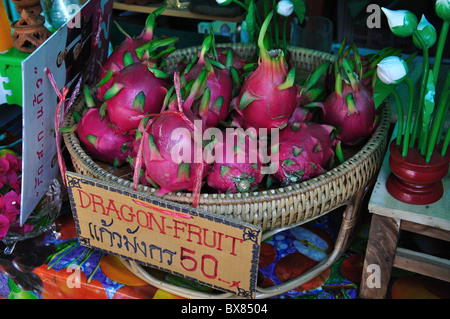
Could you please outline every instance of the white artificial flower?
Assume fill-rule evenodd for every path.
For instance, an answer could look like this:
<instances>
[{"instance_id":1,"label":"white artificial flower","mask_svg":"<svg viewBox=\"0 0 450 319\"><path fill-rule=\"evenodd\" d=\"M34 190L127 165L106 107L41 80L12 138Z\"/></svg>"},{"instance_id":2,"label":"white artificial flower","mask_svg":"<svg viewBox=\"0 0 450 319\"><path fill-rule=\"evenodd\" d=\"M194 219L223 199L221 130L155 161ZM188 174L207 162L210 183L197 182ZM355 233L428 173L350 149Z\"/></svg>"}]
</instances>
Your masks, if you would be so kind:
<instances>
[{"instance_id":1,"label":"white artificial flower","mask_svg":"<svg viewBox=\"0 0 450 319\"><path fill-rule=\"evenodd\" d=\"M421 20L417 26L417 32L420 36L426 47L429 48L433 46L436 41L437 37L436 29L435 29L433 25L429 23L425 16L425 15L422 14ZM416 34L413 34L413 41L417 48L423 49L422 44L418 39Z\"/></svg>"},{"instance_id":2,"label":"white artificial flower","mask_svg":"<svg viewBox=\"0 0 450 319\"><path fill-rule=\"evenodd\" d=\"M231 0L216 0L216 2L220 5L227 5L231 3L233 1Z\"/></svg>"},{"instance_id":3,"label":"white artificial flower","mask_svg":"<svg viewBox=\"0 0 450 319\"><path fill-rule=\"evenodd\" d=\"M291 15L294 10L294 6L293 3L289 0L282 0L278 2L277 7L277 13L283 16L287 17Z\"/></svg>"},{"instance_id":4,"label":"white artificial flower","mask_svg":"<svg viewBox=\"0 0 450 319\"><path fill-rule=\"evenodd\" d=\"M398 56L388 56L379 62L377 66L377 74L379 78L383 83L388 84L396 84L402 81L406 76L408 72L408 68L406 62Z\"/></svg>"},{"instance_id":5,"label":"white artificial flower","mask_svg":"<svg viewBox=\"0 0 450 319\"><path fill-rule=\"evenodd\" d=\"M382 7L382 10L387 17L389 26L394 35L401 37L407 37L412 35L416 29L418 23L417 18L413 13L407 10L390 10L386 8Z\"/></svg>"},{"instance_id":6,"label":"white artificial flower","mask_svg":"<svg viewBox=\"0 0 450 319\"><path fill-rule=\"evenodd\" d=\"M450 21L450 0L436 0L435 8L436 12L437 15L442 19L448 21Z\"/></svg>"}]
</instances>

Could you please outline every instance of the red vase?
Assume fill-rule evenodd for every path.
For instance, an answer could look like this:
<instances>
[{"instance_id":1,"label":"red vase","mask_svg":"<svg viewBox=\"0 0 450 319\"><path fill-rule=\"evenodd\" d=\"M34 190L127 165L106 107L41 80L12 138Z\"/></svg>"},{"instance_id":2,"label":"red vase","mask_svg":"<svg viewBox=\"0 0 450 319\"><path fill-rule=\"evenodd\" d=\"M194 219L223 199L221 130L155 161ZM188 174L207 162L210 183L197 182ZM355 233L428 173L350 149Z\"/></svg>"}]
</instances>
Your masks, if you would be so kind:
<instances>
[{"instance_id":1,"label":"red vase","mask_svg":"<svg viewBox=\"0 0 450 319\"><path fill-rule=\"evenodd\" d=\"M450 153L448 150L445 156L440 156L441 145L437 145L429 162L425 161L424 157L417 148L409 148L407 156L402 157L402 145L396 145L395 140L390 143L389 150L390 150L389 165L392 172L389 176L386 183L386 187L389 193L395 198L401 201L409 204L422 205L430 204L437 201L443 196L444 192L442 180L449 171Z\"/></svg>"}]
</instances>

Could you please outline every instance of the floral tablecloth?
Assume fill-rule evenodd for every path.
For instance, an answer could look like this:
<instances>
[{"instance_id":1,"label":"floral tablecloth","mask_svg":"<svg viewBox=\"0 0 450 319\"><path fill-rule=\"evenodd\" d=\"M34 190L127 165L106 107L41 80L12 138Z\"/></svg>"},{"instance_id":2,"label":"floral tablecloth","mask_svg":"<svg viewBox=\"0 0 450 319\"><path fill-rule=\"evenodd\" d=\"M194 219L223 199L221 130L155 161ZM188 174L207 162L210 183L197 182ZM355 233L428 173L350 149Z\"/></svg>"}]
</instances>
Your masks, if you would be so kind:
<instances>
[{"instance_id":1,"label":"floral tablecloth","mask_svg":"<svg viewBox=\"0 0 450 319\"><path fill-rule=\"evenodd\" d=\"M60 235L58 239L50 235L43 235L37 238L19 243L11 255L0 254L0 298L20 299L173 299L180 297L152 286L139 278L128 270L116 256L103 253L97 250L81 246L77 240L75 226L69 209L64 207L56 224L56 229ZM340 224L341 213L338 209L315 221L292 229L283 231L266 240L261 244L258 285L264 287L279 283L299 275L319 262L332 250ZM346 253L330 268L314 279L296 289L273 298L324 299L358 299L358 289L362 272L363 257L367 241L370 214L363 214L364 221ZM399 277L395 283L401 288L396 293L399 297L414 298L414 292L420 298L435 297L448 297L448 287L437 288L416 275L407 274ZM149 269L151 273L172 283L200 291L211 291L211 289L172 275Z\"/></svg>"}]
</instances>

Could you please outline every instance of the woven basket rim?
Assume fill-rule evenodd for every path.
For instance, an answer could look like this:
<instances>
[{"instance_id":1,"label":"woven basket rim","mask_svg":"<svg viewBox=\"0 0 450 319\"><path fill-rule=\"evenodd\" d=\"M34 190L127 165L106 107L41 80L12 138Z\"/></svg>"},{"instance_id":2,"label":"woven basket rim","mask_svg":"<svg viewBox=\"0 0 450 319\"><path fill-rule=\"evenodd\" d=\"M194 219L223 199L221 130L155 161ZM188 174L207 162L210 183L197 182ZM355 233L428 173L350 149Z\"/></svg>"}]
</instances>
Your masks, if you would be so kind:
<instances>
[{"instance_id":1,"label":"woven basket rim","mask_svg":"<svg viewBox=\"0 0 450 319\"><path fill-rule=\"evenodd\" d=\"M364 163L370 157L386 142L388 129L390 124L390 111L389 106L385 102L380 108L380 121L375 131L358 152L349 158L343 163L317 176L293 185L276 187L266 190L259 190L246 193L200 193L199 205L240 205L261 203L270 200L279 200L310 191L322 187L326 187L326 185L332 183ZM117 183L123 186L132 188L133 182L116 176L104 170L89 156L84 151L75 132L62 133L65 144L68 149L73 161L81 163L86 170L93 176L101 177L106 180ZM163 199L170 200L180 203L188 204L192 204L192 193L183 191L175 191L162 196ZM311 55L315 58L331 60L335 58L333 55L323 52L297 47L288 47L290 51L295 53L297 51ZM196 46L174 51L166 60L169 60L177 56L184 56L192 52L196 52L200 46ZM252 49L251 45L243 43L228 43L216 45L219 47L224 47ZM147 186L139 184L137 191L155 196L157 189ZM62 126L70 126L75 124L73 114L69 110ZM71 109L81 108L82 98L78 97Z\"/></svg>"}]
</instances>

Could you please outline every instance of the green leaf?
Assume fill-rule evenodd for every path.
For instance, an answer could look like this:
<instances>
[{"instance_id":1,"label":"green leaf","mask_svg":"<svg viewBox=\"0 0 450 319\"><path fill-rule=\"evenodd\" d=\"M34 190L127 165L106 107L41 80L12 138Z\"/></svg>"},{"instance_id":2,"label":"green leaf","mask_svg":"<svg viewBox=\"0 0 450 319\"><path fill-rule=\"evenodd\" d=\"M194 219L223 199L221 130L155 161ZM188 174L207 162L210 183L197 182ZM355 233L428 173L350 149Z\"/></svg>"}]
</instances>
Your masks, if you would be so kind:
<instances>
[{"instance_id":1,"label":"green leaf","mask_svg":"<svg viewBox=\"0 0 450 319\"><path fill-rule=\"evenodd\" d=\"M160 79L164 79L169 77L169 74L168 74L161 70L155 67L152 67L148 66L148 70L153 73L154 76Z\"/></svg>"},{"instance_id":2,"label":"green leaf","mask_svg":"<svg viewBox=\"0 0 450 319\"><path fill-rule=\"evenodd\" d=\"M179 167L178 169L177 176L177 182L185 182L189 181L190 173L190 165L187 163L182 162Z\"/></svg>"},{"instance_id":3,"label":"green leaf","mask_svg":"<svg viewBox=\"0 0 450 319\"><path fill-rule=\"evenodd\" d=\"M133 109L137 109L141 111L143 114L144 110L144 107L146 99L145 98L145 93L142 91L140 91L136 96L134 100L131 108Z\"/></svg>"},{"instance_id":4,"label":"green leaf","mask_svg":"<svg viewBox=\"0 0 450 319\"><path fill-rule=\"evenodd\" d=\"M123 63L125 67L130 65L134 63L134 60L130 52L126 51L124 54L123 59Z\"/></svg>"},{"instance_id":5,"label":"green leaf","mask_svg":"<svg viewBox=\"0 0 450 319\"><path fill-rule=\"evenodd\" d=\"M120 83L115 83L110 87L112 88L108 89L104 95L104 100L107 100L113 97L120 92L120 90L124 88L124 85Z\"/></svg>"},{"instance_id":6,"label":"green leaf","mask_svg":"<svg viewBox=\"0 0 450 319\"><path fill-rule=\"evenodd\" d=\"M249 42L255 42L256 38L256 26L255 28L256 22L254 0L251 0L248 6L248 11L245 20L248 34L249 38Z\"/></svg>"},{"instance_id":7,"label":"green leaf","mask_svg":"<svg viewBox=\"0 0 450 319\"><path fill-rule=\"evenodd\" d=\"M239 108L241 110L248 106L250 103L254 101L259 99L260 98L256 97L250 93L246 90L243 94L240 101Z\"/></svg>"},{"instance_id":8,"label":"green leaf","mask_svg":"<svg viewBox=\"0 0 450 319\"><path fill-rule=\"evenodd\" d=\"M375 83L373 96L374 94L374 100L375 108L377 109L383 102L395 89L396 85L394 84L386 84L377 78Z\"/></svg>"},{"instance_id":9,"label":"green leaf","mask_svg":"<svg viewBox=\"0 0 450 319\"><path fill-rule=\"evenodd\" d=\"M87 135L86 138L95 148L96 146L96 142L98 138L94 135L90 134L91 135Z\"/></svg>"},{"instance_id":10,"label":"green leaf","mask_svg":"<svg viewBox=\"0 0 450 319\"><path fill-rule=\"evenodd\" d=\"M153 136L150 134L148 134L148 141L150 156L149 160L152 161L159 161L163 160L163 159L155 143Z\"/></svg>"},{"instance_id":11,"label":"green leaf","mask_svg":"<svg viewBox=\"0 0 450 319\"><path fill-rule=\"evenodd\" d=\"M94 107L95 105L95 103L91 94L90 91L89 87L85 84L83 87L83 91L86 103L86 105L90 108Z\"/></svg>"},{"instance_id":12,"label":"green leaf","mask_svg":"<svg viewBox=\"0 0 450 319\"><path fill-rule=\"evenodd\" d=\"M314 85L315 85L320 78L328 69L331 63L330 61L323 62L308 78L306 82L305 89L308 90Z\"/></svg>"},{"instance_id":13,"label":"green leaf","mask_svg":"<svg viewBox=\"0 0 450 319\"><path fill-rule=\"evenodd\" d=\"M287 75L286 80L286 81L278 86L279 91L280 90L284 90L290 88L294 85L295 77L295 68L292 68Z\"/></svg>"},{"instance_id":14,"label":"green leaf","mask_svg":"<svg viewBox=\"0 0 450 319\"><path fill-rule=\"evenodd\" d=\"M297 16L298 19L300 24L302 24L306 13L306 8L305 4L303 0L291 0L294 6L294 11Z\"/></svg>"},{"instance_id":15,"label":"green leaf","mask_svg":"<svg viewBox=\"0 0 450 319\"><path fill-rule=\"evenodd\" d=\"M428 141L428 134L430 129L430 125L431 117L434 111L435 107L435 92L434 77L433 70L429 70L424 99L423 115L422 120L422 134L424 137L424 141ZM425 147L428 147L427 143L424 143L422 149L425 154Z\"/></svg>"}]
</instances>

